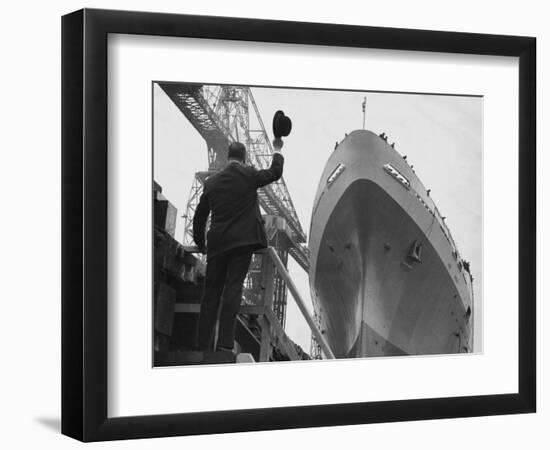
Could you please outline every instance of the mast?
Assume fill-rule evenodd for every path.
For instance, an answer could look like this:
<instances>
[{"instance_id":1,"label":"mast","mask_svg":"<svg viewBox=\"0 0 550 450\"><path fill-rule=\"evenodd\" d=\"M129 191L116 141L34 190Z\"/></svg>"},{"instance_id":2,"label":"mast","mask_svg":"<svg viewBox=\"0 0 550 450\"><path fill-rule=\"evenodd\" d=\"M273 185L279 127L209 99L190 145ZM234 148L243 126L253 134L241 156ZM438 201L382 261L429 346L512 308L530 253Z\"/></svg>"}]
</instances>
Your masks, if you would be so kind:
<instances>
[{"instance_id":1,"label":"mast","mask_svg":"<svg viewBox=\"0 0 550 450\"><path fill-rule=\"evenodd\" d=\"M366 96L365 96L362 104L363 120L363 129L365 129L365 125L366 107Z\"/></svg>"}]
</instances>

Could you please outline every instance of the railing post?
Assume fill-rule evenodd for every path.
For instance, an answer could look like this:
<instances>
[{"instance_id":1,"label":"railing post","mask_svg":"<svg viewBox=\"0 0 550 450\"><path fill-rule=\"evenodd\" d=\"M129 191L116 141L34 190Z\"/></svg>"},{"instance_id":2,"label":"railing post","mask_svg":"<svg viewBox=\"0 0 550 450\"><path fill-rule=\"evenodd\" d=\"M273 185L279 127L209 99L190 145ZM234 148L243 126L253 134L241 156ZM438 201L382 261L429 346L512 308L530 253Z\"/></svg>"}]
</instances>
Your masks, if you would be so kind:
<instances>
[{"instance_id":1,"label":"railing post","mask_svg":"<svg viewBox=\"0 0 550 450\"><path fill-rule=\"evenodd\" d=\"M274 288L274 276L275 274L274 265L267 253L263 253L262 256L261 279L261 286L263 290L261 297L261 303L267 310L272 308ZM261 332L260 352L259 361L261 362L265 362L269 361L269 357L272 331L271 324L262 313L260 318Z\"/></svg>"}]
</instances>

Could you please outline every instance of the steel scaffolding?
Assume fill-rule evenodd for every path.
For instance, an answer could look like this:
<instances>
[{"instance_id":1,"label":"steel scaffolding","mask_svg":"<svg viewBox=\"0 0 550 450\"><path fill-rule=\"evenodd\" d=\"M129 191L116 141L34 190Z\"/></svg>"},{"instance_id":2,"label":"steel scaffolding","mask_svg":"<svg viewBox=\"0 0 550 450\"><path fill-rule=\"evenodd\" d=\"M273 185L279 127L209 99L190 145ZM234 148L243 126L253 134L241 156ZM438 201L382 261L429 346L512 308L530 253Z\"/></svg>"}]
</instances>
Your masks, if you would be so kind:
<instances>
[{"instance_id":1,"label":"steel scaffolding","mask_svg":"<svg viewBox=\"0 0 550 450\"><path fill-rule=\"evenodd\" d=\"M227 147L232 142L239 141L246 145L248 162L260 169L270 167L273 149L250 88L242 86L226 86L180 83L159 83L159 85L204 139L207 147L208 165L208 172L197 172L189 196L185 215L184 244L193 244L192 224L193 217L201 195L204 181L209 174L223 168L227 161ZM275 247L280 257L286 267L289 253L304 270L309 271L309 254L306 244L306 236L303 230L284 179L280 180L258 190L260 206L266 214L284 219L286 225L283 237L276 229L271 235L269 244ZM284 326L286 313L287 291L285 281L277 274L275 278L273 305L275 313L280 322ZM259 276L253 262L250 272L245 283L245 298L252 303L254 294L259 285Z\"/></svg>"}]
</instances>

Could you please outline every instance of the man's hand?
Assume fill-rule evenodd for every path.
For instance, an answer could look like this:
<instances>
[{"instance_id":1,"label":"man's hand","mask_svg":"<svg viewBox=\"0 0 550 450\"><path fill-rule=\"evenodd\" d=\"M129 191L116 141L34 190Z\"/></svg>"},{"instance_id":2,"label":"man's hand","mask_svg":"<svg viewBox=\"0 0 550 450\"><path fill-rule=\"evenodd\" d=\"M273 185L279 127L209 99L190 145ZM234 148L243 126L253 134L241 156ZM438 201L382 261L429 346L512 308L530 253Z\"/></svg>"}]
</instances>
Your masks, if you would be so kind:
<instances>
[{"instance_id":1,"label":"man's hand","mask_svg":"<svg viewBox=\"0 0 550 450\"><path fill-rule=\"evenodd\" d=\"M281 151L282 148L284 144L281 138L275 138L273 141L273 146L275 151Z\"/></svg>"}]
</instances>

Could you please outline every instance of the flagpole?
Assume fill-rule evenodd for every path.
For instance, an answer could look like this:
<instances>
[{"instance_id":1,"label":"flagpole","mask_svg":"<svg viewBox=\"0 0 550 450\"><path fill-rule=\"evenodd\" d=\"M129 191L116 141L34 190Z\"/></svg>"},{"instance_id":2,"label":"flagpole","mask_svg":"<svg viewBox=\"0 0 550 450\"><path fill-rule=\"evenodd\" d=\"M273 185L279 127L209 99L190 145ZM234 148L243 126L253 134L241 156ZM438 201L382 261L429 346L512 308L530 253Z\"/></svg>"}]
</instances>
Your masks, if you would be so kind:
<instances>
[{"instance_id":1,"label":"flagpole","mask_svg":"<svg viewBox=\"0 0 550 450\"><path fill-rule=\"evenodd\" d=\"M366 106L366 97L364 97L364 100L362 104L363 118L363 129L365 129L365 124Z\"/></svg>"}]
</instances>

